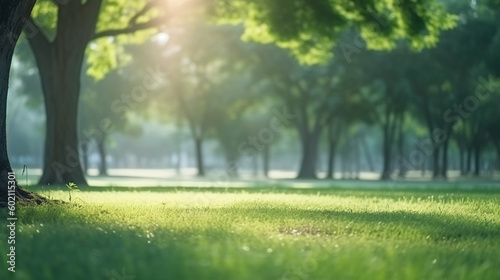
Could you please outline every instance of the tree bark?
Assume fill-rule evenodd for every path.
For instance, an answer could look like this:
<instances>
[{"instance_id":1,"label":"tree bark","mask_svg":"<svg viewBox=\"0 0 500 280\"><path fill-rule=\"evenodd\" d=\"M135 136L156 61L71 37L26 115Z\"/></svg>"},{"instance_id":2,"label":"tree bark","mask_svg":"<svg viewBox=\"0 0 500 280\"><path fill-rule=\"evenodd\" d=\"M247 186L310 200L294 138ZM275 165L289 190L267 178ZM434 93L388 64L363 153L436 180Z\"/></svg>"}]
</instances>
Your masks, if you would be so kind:
<instances>
[{"instance_id":1,"label":"tree bark","mask_svg":"<svg viewBox=\"0 0 500 280\"><path fill-rule=\"evenodd\" d=\"M205 176L205 171L203 159L202 143L203 139L201 138L194 138L195 146L196 158L198 174L196 175L201 176Z\"/></svg>"},{"instance_id":2,"label":"tree bark","mask_svg":"<svg viewBox=\"0 0 500 280\"><path fill-rule=\"evenodd\" d=\"M18 39L29 17L35 2L34 0L21 0L17 1L0 1L0 37L3 41L0 45L0 207L7 207L9 192L9 180L8 175L12 170L8 156L7 147L6 123L7 101L9 78L10 69L15 46ZM15 183L16 187L14 192L17 203L23 204L31 202L40 203L46 201L43 197L27 191L18 186L16 181Z\"/></svg>"}]
</instances>

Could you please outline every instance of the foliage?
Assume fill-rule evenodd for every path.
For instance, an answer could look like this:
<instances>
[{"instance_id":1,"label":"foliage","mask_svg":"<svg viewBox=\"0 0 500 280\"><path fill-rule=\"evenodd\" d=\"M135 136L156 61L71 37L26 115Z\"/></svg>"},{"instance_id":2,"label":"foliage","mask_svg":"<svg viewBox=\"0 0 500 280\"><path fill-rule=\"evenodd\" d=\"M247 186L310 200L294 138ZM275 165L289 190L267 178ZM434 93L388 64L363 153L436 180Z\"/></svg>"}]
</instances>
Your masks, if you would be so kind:
<instances>
[{"instance_id":1,"label":"foliage","mask_svg":"<svg viewBox=\"0 0 500 280\"><path fill-rule=\"evenodd\" d=\"M401 0L393 1L386 0L352 1L347 2L338 0L276 0L272 1L262 0L218 0L212 10L221 22L244 23L246 31L242 38L247 40L265 43L273 43L292 52L301 62L309 64L324 63L333 55L331 51L334 46L338 44L339 37L344 30L354 27L358 30L370 49L385 50L394 48L399 40L404 39L408 40L413 49L419 50L437 45L440 32L452 28L457 20L456 16L449 14L440 2L431 0L405 1Z\"/></svg>"},{"instance_id":2,"label":"foliage","mask_svg":"<svg viewBox=\"0 0 500 280\"><path fill-rule=\"evenodd\" d=\"M125 51L124 45L142 43L158 31L153 28L141 30L130 34L126 34L114 37L110 36L99 38L91 42L86 50L86 57L88 66L87 70L87 74L97 80L103 79L107 73L114 69L127 65L132 59ZM142 11L146 6L147 0L129 2L121 0L103 0L96 28L96 34L106 30L117 30L122 29L128 26L136 14ZM51 40L57 35L58 4L51 0L38 0L32 12L32 17L47 37ZM139 23L148 21L158 16L159 12L159 8L152 8L140 16Z\"/></svg>"}]
</instances>

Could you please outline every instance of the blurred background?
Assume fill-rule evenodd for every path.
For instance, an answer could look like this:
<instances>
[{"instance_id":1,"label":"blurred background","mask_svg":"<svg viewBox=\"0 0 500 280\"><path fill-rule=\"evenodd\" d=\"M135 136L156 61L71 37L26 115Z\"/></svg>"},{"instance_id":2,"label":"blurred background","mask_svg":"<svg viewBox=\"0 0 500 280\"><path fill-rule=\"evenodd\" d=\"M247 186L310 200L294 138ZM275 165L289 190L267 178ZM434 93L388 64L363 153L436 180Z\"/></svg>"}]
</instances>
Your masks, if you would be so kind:
<instances>
[{"instance_id":1,"label":"blurred background","mask_svg":"<svg viewBox=\"0 0 500 280\"><path fill-rule=\"evenodd\" d=\"M309 179L380 180L496 180L500 179L500 42L498 10L474 1L441 1L449 13L457 16L456 26L442 32L435 46L416 51L408 41L398 40L390 50L371 50L356 28L343 28L330 57L317 64L298 61L290 51L276 46L245 40L245 28L239 24L222 24L199 14L177 18L163 28L125 36L127 41L105 36L89 44L82 70L78 110L79 160L91 185L119 185L206 184L216 186L224 182L298 178ZM7 129L9 154L14 169L19 173L27 165L30 184L36 184L42 173L46 132L46 111L39 68L25 37L18 45L12 67Z\"/></svg>"}]
</instances>

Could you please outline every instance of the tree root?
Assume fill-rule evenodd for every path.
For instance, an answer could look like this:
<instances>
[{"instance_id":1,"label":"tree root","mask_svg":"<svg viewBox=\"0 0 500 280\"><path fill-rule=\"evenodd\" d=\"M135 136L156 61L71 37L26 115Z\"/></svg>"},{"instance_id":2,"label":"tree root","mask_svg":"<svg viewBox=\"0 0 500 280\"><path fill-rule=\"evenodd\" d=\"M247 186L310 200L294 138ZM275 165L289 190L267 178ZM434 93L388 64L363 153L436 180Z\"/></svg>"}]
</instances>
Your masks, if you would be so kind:
<instances>
[{"instance_id":1,"label":"tree root","mask_svg":"<svg viewBox=\"0 0 500 280\"><path fill-rule=\"evenodd\" d=\"M65 202L58 200L51 200L43 196L33 192L26 190L20 186L16 183L16 190L15 194L16 200L16 205L27 206L31 205L54 204L60 204ZM0 208L4 208L8 206L8 202L7 193L2 193L0 201Z\"/></svg>"}]
</instances>

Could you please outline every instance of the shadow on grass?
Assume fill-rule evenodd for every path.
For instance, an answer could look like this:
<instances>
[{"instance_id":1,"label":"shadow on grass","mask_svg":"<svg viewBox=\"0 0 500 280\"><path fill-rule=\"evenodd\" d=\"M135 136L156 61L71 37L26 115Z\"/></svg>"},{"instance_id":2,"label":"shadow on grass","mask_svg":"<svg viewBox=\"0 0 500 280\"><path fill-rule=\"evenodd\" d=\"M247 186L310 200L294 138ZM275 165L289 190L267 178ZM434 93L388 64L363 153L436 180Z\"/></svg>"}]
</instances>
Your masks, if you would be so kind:
<instances>
[{"instance_id":1,"label":"shadow on grass","mask_svg":"<svg viewBox=\"0 0 500 280\"><path fill-rule=\"evenodd\" d=\"M406 240L415 238L415 236L410 236L407 232L417 232L422 235L416 238L425 237L434 242L468 240L490 240L500 244L500 225L487 221L473 220L454 215L419 213L407 211L393 211L359 212L327 210L287 209L282 209L258 207L239 210L242 216L255 217L262 217L263 213L268 213L280 217L291 217L298 224L282 226L303 227L304 223L321 229L324 233L343 235L352 233L369 237Z\"/></svg>"},{"instance_id":2,"label":"shadow on grass","mask_svg":"<svg viewBox=\"0 0 500 280\"><path fill-rule=\"evenodd\" d=\"M475 239L490 240L498 243L500 239L500 225L488 220L452 214L436 213L420 213L409 211L369 211L363 212L347 210L317 210L294 208L287 205L277 205L273 207L245 202L241 202L218 208L200 207L196 206L185 208L166 208L158 211L167 211L193 217L192 224L202 217L216 217L228 215L235 224L248 219L257 223L263 222L275 224L274 231L279 232L281 228L289 228L309 226L316 228L329 235L345 235L354 234L374 238L401 240L420 238L426 238L434 242L469 240ZM32 223L49 222L57 224L86 224L90 215L106 215L110 214L105 206L95 206L89 211L87 207L74 204L66 205L47 205L39 207L25 207L19 210L23 223ZM408 232L421 234L417 236L408 235ZM88 211L79 211L80 207L86 208ZM216 234L225 234L221 231ZM101 226L107 225L103 222Z\"/></svg>"},{"instance_id":3,"label":"shadow on grass","mask_svg":"<svg viewBox=\"0 0 500 280\"><path fill-rule=\"evenodd\" d=\"M381 198L395 199L403 197L409 197L414 196L423 198L434 195L484 195L489 198L495 198L500 199L500 188L492 188L488 187L484 188L465 189L461 188L445 189L436 188L434 189L425 189L408 187L404 189L400 188L396 189L390 188L349 188L332 186L330 187L306 188L295 188L287 186L278 186L271 185L267 186L243 187L233 187L229 188L217 187L123 187L91 187L81 188L80 190L86 192L141 192L164 193L177 193L181 192L200 193L210 193L219 194L226 193L235 194L239 193L260 194L294 194L317 195L333 195L346 197L351 196L360 196L364 197L371 196ZM37 186L33 186L28 189L34 192L68 190L65 186L47 186L41 187Z\"/></svg>"}]
</instances>

